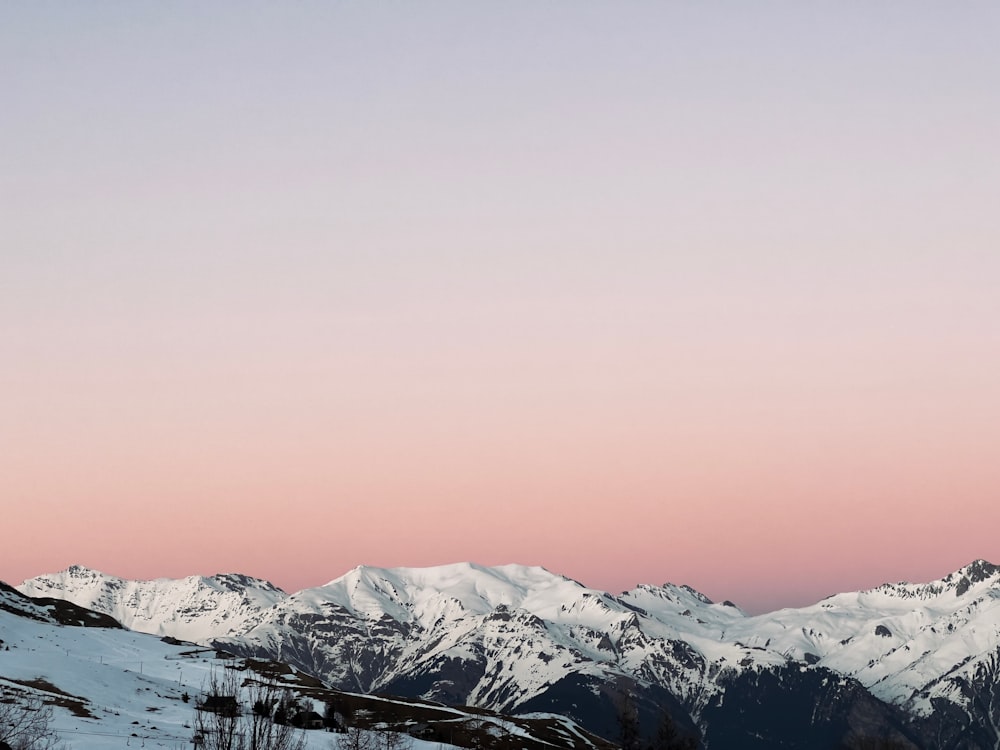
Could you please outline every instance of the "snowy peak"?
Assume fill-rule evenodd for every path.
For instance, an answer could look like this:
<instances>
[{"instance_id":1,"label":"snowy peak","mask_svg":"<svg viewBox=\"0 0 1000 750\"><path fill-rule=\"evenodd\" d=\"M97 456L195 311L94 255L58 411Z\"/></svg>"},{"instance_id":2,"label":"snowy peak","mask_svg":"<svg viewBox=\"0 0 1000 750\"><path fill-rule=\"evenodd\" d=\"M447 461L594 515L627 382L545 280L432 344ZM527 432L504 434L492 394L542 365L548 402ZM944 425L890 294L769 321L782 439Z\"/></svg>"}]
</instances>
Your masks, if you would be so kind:
<instances>
[{"instance_id":1,"label":"snowy peak","mask_svg":"<svg viewBox=\"0 0 1000 750\"><path fill-rule=\"evenodd\" d=\"M40 576L24 581L22 587L48 588L62 592L117 588L121 588L130 584L162 584L162 587L168 587L184 582L189 585L201 585L221 591L226 590L239 593L250 592L257 590L279 595L286 595L284 591L267 581L238 573L222 573L209 576L191 576L181 579L160 578L147 581L135 581L114 576L80 565L73 565L57 573Z\"/></svg>"},{"instance_id":2,"label":"snowy peak","mask_svg":"<svg viewBox=\"0 0 1000 750\"><path fill-rule=\"evenodd\" d=\"M292 598L303 601L335 603L353 614L371 619L387 616L399 622L418 622L425 627L431 627L443 617L451 619L474 615L486 615L497 608L537 610L550 608L563 602L568 591L586 591L581 584L538 567L511 565L488 567L466 562L448 565L420 568L403 567L390 569L361 566L319 588L300 592Z\"/></svg>"},{"instance_id":3,"label":"snowy peak","mask_svg":"<svg viewBox=\"0 0 1000 750\"><path fill-rule=\"evenodd\" d=\"M236 592L260 591L269 592L278 596L287 595L284 591L268 581L237 573L221 573L206 577L194 577L209 585L216 585L221 588Z\"/></svg>"},{"instance_id":4,"label":"snowy peak","mask_svg":"<svg viewBox=\"0 0 1000 750\"><path fill-rule=\"evenodd\" d=\"M717 691L709 672L716 657L730 663L785 663L782 656L770 653L754 660L747 646L719 642L730 621L746 617L734 607L715 604L689 587L643 587L617 597L538 567L507 565L492 567L461 563L427 568L380 568L361 566L323 586L298 592L276 605L259 625L239 637L213 639L212 644L241 655L286 659L340 687L365 692L409 691L421 684L418 694L425 699L509 709L529 703L566 679L592 695L580 680L601 683L642 675L641 679L659 682L683 699L702 706Z\"/></svg>"},{"instance_id":5,"label":"snowy peak","mask_svg":"<svg viewBox=\"0 0 1000 750\"><path fill-rule=\"evenodd\" d=\"M437 701L525 711L559 705L569 714L586 721L591 709L582 708L606 686L628 683L673 696L695 721L729 702L728 691L735 681L763 679L764 673L804 674L809 670L826 670L842 684L851 679L873 696L916 716L928 717L943 700L979 721L976 693L1000 682L1000 567L979 559L938 580L923 584L899 583L834 596L810 606L750 617L729 602L717 603L687 585L644 585L615 596L538 567L507 565L489 567L466 563L424 568L358 567L327 584L288 595L267 582L237 574L130 582L78 566L24 582L19 590L29 595L58 596L113 616L132 629L209 644L248 658L283 660L338 687L356 692L400 693Z\"/></svg>"},{"instance_id":6,"label":"snowy peak","mask_svg":"<svg viewBox=\"0 0 1000 750\"><path fill-rule=\"evenodd\" d=\"M13 723L6 720L34 714L34 700L44 703L51 717L49 741L30 743L31 747L71 747L77 750L104 750L108 748L151 748L212 747L194 738L220 727L196 707L210 703L216 685L232 688L234 704L243 708L234 728L246 730L265 692L274 680L291 711L306 719L325 715L327 705L336 706L338 721L350 720L354 726L379 728L353 735L360 747L406 747L415 750L459 749L445 741L453 740L466 747L498 748L511 746L509 737L516 737L516 747L532 750L550 750L557 747L584 750L610 750L612 744L600 741L566 719L505 717L494 714L392 698L346 694L317 685L316 681L280 664L238 660L206 649L121 629L71 628L47 618L22 594L0 582L0 693L0 747L23 747L11 734ZM307 750L331 750L339 745L332 735L311 721L304 732L292 734L293 743L257 742L260 747L295 746ZM396 734L418 725L422 739ZM234 733L234 746L250 746L245 734Z\"/></svg>"},{"instance_id":7,"label":"snowy peak","mask_svg":"<svg viewBox=\"0 0 1000 750\"><path fill-rule=\"evenodd\" d=\"M927 583L887 583L873 589L856 594L864 601L875 601L881 598L894 599L905 606L913 606L914 601L927 602L934 602L935 606L947 608L963 605L956 600L979 595L988 589L1000 589L1000 567L982 559L978 559L938 580ZM830 599L837 599L848 595L836 595Z\"/></svg>"},{"instance_id":8,"label":"snowy peak","mask_svg":"<svg viewBox=\"0 0 1000 750\"><path fill-rule=\"evenodd\" d=\"M729 601L718 604L689 586L668 583L658 587L646 584L642 584L622 594L621 599L628 606L674 627L678 633L714 633L716 638L721 638L726 629L735 620L745 619L747 614Z\"/></svg>"},{"instance_id":9,"label":"snowy peak","mask_svg":"<svg viewBox=\"0 0 1000 750\"><path fill-rule=\"evenodd\" d=\"M956 578L955 591L956 596L961 596L976 584L987 582L992 586L997 584L1000 579L1000 567L981 559L977 559L947 578Z\"/></svg>"},{"instance_id":10,"label":"snowy peak","mask_svg":"<svg viewBox=\"0 0 1000 750\"><path fill-rule=\"evenodd\" d=\"M158 579L146 581L131 581L102 573L75 564L60 573L41 576L24 581L17 589L25 594L34 597L57 597L98 612L108 614L132 630L196 641L202 641L219 634L236 635L252 628L260 619L262 614L288 595L268 582L237 574L222 574L208 577L192 576L181 579Z\"/></svg>"},{"instance_id":11,"label":"snowy peak","mask_svg":"<svg viewBox=\"0 0 1000 750\"><path fill-rule=\"evenodd\" d=\"M579 584L565 577L554 574L541 567L511 564L492 567L483 566L468 562L440 566L384 568L361 566L325 585L331 587L345 581L353 585L367 584L377 588L380 582L401 586L411 590L415 589L460 595L464 599L478 598L496 605L502 604L509 607L513 602L529 593L569 583L582 588Z\"/></svg>"}]
</instances>

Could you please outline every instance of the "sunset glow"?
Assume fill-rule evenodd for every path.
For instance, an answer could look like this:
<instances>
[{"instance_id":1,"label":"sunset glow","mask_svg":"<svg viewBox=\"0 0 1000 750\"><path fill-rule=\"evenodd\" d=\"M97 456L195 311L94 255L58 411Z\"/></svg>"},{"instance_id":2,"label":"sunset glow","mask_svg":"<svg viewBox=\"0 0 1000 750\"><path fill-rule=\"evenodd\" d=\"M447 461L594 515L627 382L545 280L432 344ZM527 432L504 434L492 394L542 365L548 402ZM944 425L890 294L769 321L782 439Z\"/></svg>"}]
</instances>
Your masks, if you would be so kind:
<instances>
[{"instance_id":1,"label":"sunset glow","mask_svg":"<svg viewBox=\"0 0 1000 750\"><path fill-rule=\"evenodd\" d=\"M978 557L1000 562L1000 210L998 9L986 6L718 6L642 3L272 5L177 3L158 5L25 4L0 10L0 352L0 500L5 531L0 579L10 583L77 563L133 579L239 570L292 590L325 583L357 565L417 566L459 561L536 564L610 591L671 580L758 612L888 581L935 579Z\"/></svg>"}]
</instances>

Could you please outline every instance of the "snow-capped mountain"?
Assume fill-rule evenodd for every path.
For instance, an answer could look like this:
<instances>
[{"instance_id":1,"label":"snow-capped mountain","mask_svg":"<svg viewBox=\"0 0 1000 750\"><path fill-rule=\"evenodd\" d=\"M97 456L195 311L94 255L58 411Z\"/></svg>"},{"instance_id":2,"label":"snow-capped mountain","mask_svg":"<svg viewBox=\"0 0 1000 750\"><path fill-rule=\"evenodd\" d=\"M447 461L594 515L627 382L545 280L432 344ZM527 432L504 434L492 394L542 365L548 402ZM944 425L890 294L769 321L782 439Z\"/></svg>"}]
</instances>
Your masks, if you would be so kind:
<instances>
[{"instance_id":1,"label":"snow-capped mountain","mask_svg":"<svg viewBox=\"0 0 1000 750\"><path fill-rule=\"evenodd\" d=\"M245 656L273 656L293 663L345 689L415 695L444 702L477 705L503 711L552 710L546 698L556 684L580 693L578 705L606 685L648 674L668 692L697 704L714 686L705 674L715 669L713 661L675 638L677 630L642 614L626 602L540 568L512 565L487 568L466 563L425 569L360 567L324 586L298 592L276 606L261 623L240 636L215 639L214 644ZM570 712L571 716L606 734L615 732L614 715L605 710ZM712 653L727 653L734 663L750 657L752 649L729 643L711 643ZM716 617L727 617L716 604L701 604ZM692 594L677 589L678 602L685 606Z\"/></svg>"},{"instance_id":2,"label":"snow-capped mountain","mask_svg":"<svg viewBox=\"0 0 1000 750\"><path fill-rule=\"evenodd\" d=\"M17 589L30 597L58 597L95 611L106 613L130 629L140 632L174 637L195 642L204 642L212 638L242 634L262 620L263 613L288 596L270 582L238 574L220 574L209 577L192 576L181 579L160 579L145 581L126 580L75 565L63 571L26 580Z\"/></svg>"},{"instance_id":3,"label":"snow-capped mountain","mask_svg":"<svg viewBox=\"0 0 1000 750\"><path fill-rule=\"evenodd\" d=\"M206 687L220 675L231 675L235 696L248 715L255 684L276 680L280 690L301 711L323 711L327 703L351 717L350 726L361 727L362 742L356 744L350 736L303 730L304 750L334 750L353 747L408 747L412 750L437 750L459 746L491 747L490 739L536 750L554 747L577 748L581 750L610 750L610 745L590 736L568 720L551 715L517 719L401 700L345 694L320 686L316 680L278 663L243 661L201 646L124 629L108 616L57 599L31 598L0 582L0 741L21 747L6 719L41 709L51 711L51 737L68 750L129 747L155 747L177 749L190 746L198 725L196 707L206 699ZM422 737L392 742L393 732L411 728Z\"/></svg>"},{"instance_id":4,"label":"snow-capped mountain","mask_svg":"<svg viewBox=\"0 0 1000 750\"><path fill-rule=\"evenodd\" d=\"M406 695L509 712L552 711L564 714L606 736L616 736L616 703L623 692L633 692L648 722L664 706L682 727L700 732L710 747L746 746L750 735L761 746L795 743L787 720L739 728L745 715L766 716L765 695L775 705L793 705L804 693L814 696L800 707L810 726L794 736L835 739L875 732L919 745L933 733L937 747L994 747L1000 732L1000 568L979 560L940 580L925 584L888 584L869 591L840 594L811 606L751 617L729 603L716 604L689 587L642 585L616 596L539 568L511 565L488 568L467 563L422 569L360 567L325 585L286 596L266 582L226 576L237 611L228 617L212 583L220 578L124 583L81 568L24 582L21 591L57 596L117 617L131 627L157 633L177 632L243 656L280 659L345 690ZM157 596L135 597L143 584L156 585ZM130 601L144 603L138 618Z\"/></svg>"},{"instance_id":5,"label":"snow-capped mountain","mask_svg":"<svg viewBox=\"0 0 1000 750\"><path fill-rule=\"evenodd\" d=\"M937 698L963 705L965 685L979 680L985 672L996 675L1000 634L1000 568L984 561L977 561L940 580L925 584L887 584L868 591L838 594L809 607L785 610L731 624L725 637L776 651L793 660L813 662L857 679L876 696L923 715L932 713ZM1000 701L997 716L1000 720Z\"/></svg>"}]
</instances>

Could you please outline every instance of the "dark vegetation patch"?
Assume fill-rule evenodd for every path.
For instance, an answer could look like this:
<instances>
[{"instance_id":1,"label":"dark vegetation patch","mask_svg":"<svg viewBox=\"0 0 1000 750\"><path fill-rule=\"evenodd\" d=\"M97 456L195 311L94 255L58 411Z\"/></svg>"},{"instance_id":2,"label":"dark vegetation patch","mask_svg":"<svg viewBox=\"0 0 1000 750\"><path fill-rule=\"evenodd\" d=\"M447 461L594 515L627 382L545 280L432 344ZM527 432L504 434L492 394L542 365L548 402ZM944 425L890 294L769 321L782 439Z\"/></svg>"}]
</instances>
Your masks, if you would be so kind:
<instances>
[{"instance_id":1,"label":"dark vegetation patch","mask_svg":"<svg viewBox=\"0 0 1000 750\"><path fill-rule=\"evenodd\" d=\"M25 617L29 619L41 622L45 622L46 618L31 609L32 600L4 582L0 581L0 609L15 615Z\"/></svg>"},{"instance_id":2,"label":"dark vegetation patch","mask_svg":"<svg viewBox=\"0 0 1000 750\"><path fill-rule=\"evenodd\" d=\"M292 669L289 665L278 662L253 659L244 659L242 669L251 670L264 677L273 679L280 684L298 688L325 688L324 683L315 677L297 670Z\"/></svg>"},{"instance_id":3,"label":"dark vegetation patch","mask_svg":"<svg viewBox=\"0 0 1000 750\"><path fill-rule=\"evenodd\" d=\"M0 582L0 608L13 614L41 622L52 620L63 625L117 629L123 629L120 623L108 615L96 612L64 600L48 597L29 597L4 582ZM44 610L48 618L38 612L35 608Z\"/></svg>"},{"instance_id":4,"label":"dark vegetation patch","mask_svg":"<svg viewBox=\"0 0 1000 750\"><path fill-rule=\"evenodd\" d=\"M47 597L31 599L46 610L59 624L82 627L94 627L112 629L123 629L122 625L110 615L96 612L64 600Z\"/></svg>"},{"instance_id":5,"label":"dark vegetation patch","mask_svg":"<svg viewBox=\"0 0 1000 750\"><path fill-rule=\"evenodd\" d=\"M45 704L66 708L74 715L81 718L99 718L90 712L87 706L88 701L84 698L70 694L43 678L39 677L31 680L22 680L12 679L8 681L39 691Z\"/></svg>"},{"instance_id":6,"label":"dark vegetation patch","mask_svg":"<svg viewBox=\"0 0 1000 750\"><path fill-rule=\"evenodd\" d=\"M232 665L244 673L244 682L256 679L273 680L280 685L286 685L296 694L328 706L345 720L347 725L368 729L383 729L410 734L423 740L493 750L551 750L558 748L569 750L614 750L616 745L578 728L579 736L567 730L563 722L554 718L532 718L510 717L480 708L452 705L414 698L348 693L325 687L321 681L276 662L248 659L240 666Z\"/></svg>"}]
</instances>

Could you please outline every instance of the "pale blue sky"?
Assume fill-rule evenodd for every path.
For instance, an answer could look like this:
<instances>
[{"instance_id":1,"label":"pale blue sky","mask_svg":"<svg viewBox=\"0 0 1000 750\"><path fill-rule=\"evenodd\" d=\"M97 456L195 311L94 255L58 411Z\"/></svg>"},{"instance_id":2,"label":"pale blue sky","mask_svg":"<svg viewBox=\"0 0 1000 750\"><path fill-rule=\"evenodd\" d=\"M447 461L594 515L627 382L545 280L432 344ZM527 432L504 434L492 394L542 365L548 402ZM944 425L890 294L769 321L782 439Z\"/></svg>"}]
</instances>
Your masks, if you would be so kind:
<instances>
[{"instance_id":1,"label":"pale blue sky","mask_svg":"<svg viewBox=\"0 0 1000 750\"><path fill-rule=\"evenodd\" d=\"M43 508L100 495L111 510L138 521L137 498L172 496L182 508L223 507L198 496L199 482L233 501L282 502L306 515L346 493L370 503L374 513L411 501L415 519L441 497L465 497L473 508L509 501L513 513L578 507L568 536L599 535L607 503L663 522L680 512L697 531L690 546L672 552L653 536L632 542L636 558L575 556L528 534L483 555L551 567L610 589L677 575L722 597L766 604L818 594L761 563L737 581L716 571L715 543L746 557L744 503L759 507L762 529L791 506L813 515L829 549L846 549L851 532L836 507L863 513L888 492L883 517L906 517L901 532L926 541L908 551L822 561L813 575L897 577L935 573L999 551L980 523L968 541L925 558L927 535L948 527L944 506L979 512L1000 488L1000 477L981 460L998 436L1000 365L1000 148L1000 9L994 3L210 3L36 3L0 8L0 314L2 443L12 503ZM460 524L458 535L393 558L373 531L337 555L273 573L234 548L202 562L278 578L326 580L359 562L409 564L473 557L477 532ZM73 562L102 565L81 546L65 561L51 549L19 551L11 580ZM357 468L396 462L392 488ZM800 553L763 530L775 559ZM47 461L66 466L65 485L46 474ZM794 488L779 472L799 452ZM449 482L453 454L470 473ZM859 479L833 501L844 471ZM204 444L163 452L195 433ZM522 473L521 499L504 479ZM256 482L242 476L247 463L260 465Z\"/></svg>"}]
</instances>

